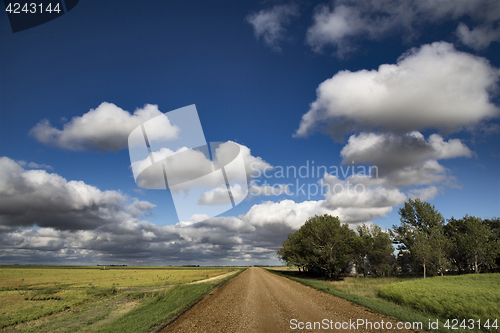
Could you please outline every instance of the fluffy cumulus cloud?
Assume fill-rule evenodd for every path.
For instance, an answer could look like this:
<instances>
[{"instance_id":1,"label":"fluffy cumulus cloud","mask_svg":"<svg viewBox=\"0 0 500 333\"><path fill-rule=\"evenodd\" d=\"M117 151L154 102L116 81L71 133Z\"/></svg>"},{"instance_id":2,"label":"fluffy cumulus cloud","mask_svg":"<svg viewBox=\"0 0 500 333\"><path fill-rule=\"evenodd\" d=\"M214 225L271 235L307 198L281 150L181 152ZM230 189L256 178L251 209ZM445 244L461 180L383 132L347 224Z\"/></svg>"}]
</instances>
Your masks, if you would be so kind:
<instances>
[{"instance_id":1,"label":"fluffy cumulus cloud","mask_svg":"<svg viewBox=\"0 0 500 333\"><path fill-rule=\"evenodd\" d=\"M52 126L48 120L42 120L36 126L31 129L30 134L42 143L65 149L77 151L116 151L127 148L127 139L132 130L146 121L162 114L156 105L147 104L142 108L136 109L132 114L111 103L103 102L96 108L89 111L81 116L73 118L60 129ZM177 136L179 129L167 122L162 128L161 132L164 138L174 138Z\"/></svg>"},{"instance_id":2,"label":"fluffy cumulus cloud","mask_svg":"<svg viewBox=\"0 0 500 333\"><path fill-rule=\"evenodd\" d=\"M18 163L6 157L0 157L0 228L6 230L19 227L48 227L60 230L85 230L111 226L121 221L133 220L154 207L155 206L147 202L137 200L131 203L124 195L116 191L102 191L81 181L69 181L54 173L49 173L44 170L26 170Z\"/></svg>"},{"instance_id":3,"label":"fluffy cumulus cloud","mask_svg":"<svg viewBox=\"0 0 500 333\"><path fill-rule=\"evenodd\" d=\"M450 132L475 124L492 117L498 116L500 110L490 101L490 93L496 89L500 73L498 69L491 66L486 59L457 51L450 43L437 42L432 44L413 49L402 55L396 64L386 64L379 66L378 70L342 71L320 84L317 90L317 99L312 103L308 112L303 117L295 136L305 136L319 128L338 138L347 132L362 129L376 128L398 132L426 129L438 129Z\"/></svg>"},{"instance_id":4,"label":"fluffy cumulus cloud","mask_svg":"<svg viewBox=\"0 0 500 333\"><path fill-rule=\"evenodd\" d=\"M404 135L388 134L364 133L357 135L352 135L349 139L347 145L341 150L341 155L345 164L353 163L371 164L377 166L379 176L384 177L396 171L411 168L422 164L432 160L446 159L458 157L471 157L473 153L470 149L463 144L459 139L450 139L446 142L439 134L433 134L429 136L428 140L419 132L411 132Z\"/></svg>"},{"instance_id":5,"label":"fluffy cumulus cloud","mask_svg":"<svg viewBox=\"0 0 500 333\"><path fill-rule=\"evenodd\" d=\"M162 148L158 151L153 151L151 155L154 161L161 161L166 159L165 169L170 189L174 191L185 191L195 187L218 187L221 183L221 174L213 171L222 167L231 181L247 182L249 178L261 174L263 170L272 169L271 165L258 156L253 156L250 149L244 145L238 144L232 141L227 141L219 145L215 150L213 162L206 151L191 149L183 147L174 152L167 148ZM137 181L138 185L145 188L165 188L165 184L162 164L158 163L147 169L151 164L149 156L144 159L131 164L135 175L141 174ZM207 198L215 198L209 202L217 202L218 195L213 195L217 193L222 194L225 190L218 189L213 192L207 192L201 200L204 204L208 204Z\"/></svg>"},{"instance_id":6,"label":"fluffy cumulus cloud","mask_svg":"<svg viewBox=\"0 0 500 333\"><path fill-rule=\"evenodd\" d=\"M403 135L384 133L361 133L350 137L348 142L341 152L344 164L362 164L371 166L371 176L356 174L346 179L354 185L359 184L370 191L375 188L381 195L387 199L394 197L395 191L402 193L411 198L419 197L423 200L430 199L443 191L445 187L457 187L455 179L450 173L448 169L441 165L438 160L462 157L471 157L475 154L458 139L444 140L439 134L431 134L427 140L420 132L410 132Z\"/></svg>"},{"instance_id":7,"label":"fluffy cumulus cloud","mask_svg":"<svg viewBox=\"0 0 500 333\"><path fill-rule=\"evenodd\" d=\"M457 34L462 42L466 45L476 50L482 50L488 47L491 42L496 41L500 41L500 29L495 29L488 25L484 26L477 27L471 30L470 30L468 26L462 23L457 27Z\"/></svg>"},{"instance_id":8,"label":"fluffy cumulus cloud","mask_svg":"<svg viewBox=\"0 0 500 333\"><path fill-rule=\"evenodd\" d=\"M500 3L495 0L484 0L466 1L444 0L437 1L431 0L414 1L408 0L399 1L389 0L366 1L344 0L333 1L332 6L322 5L317 7L313 16L313 23L308 30L306 40L315 52L321 52L325 47L333 46L338 56L342 56L356 49L356 41L361 39L376 40L395 35L401 35L405 39L411 39L419 34L422 27L431 24L441 23L452 20L456 21L466 19L470 20L474 26L470 28L460 21L457 27L457 35L464 44L477 50L486 48L491 42L500 41Z\"/></svg>"},{"instance_id":9,"label":"fluffy cumulus cloud","mask_svg":"<svg viewBox=\"0 0 500 333\"><path fill-rule=\"evenodd\" d=\"M251 185L247 188L238 184L229 187L232 197L235 202L241 202L249 193L252 197L265 196L293 195L290 190L289 186L285 184L263 185L260 186L251 182ZM212 205L227 204L228 189L227 186L221 186L206 192L203 192L199 200L198 204L203 205Z\"/></svg>"},{"instance_id":10,"label":"fluffy cumulus cloud","mask_svg":"<svg viewBox=\"0 0 500 333\"><path fill-rule=\"evenodd\" d=\"M290 23L291 19L298 16L298 6L294 4L285 4L281 5L276 5L269 9L260 10L259 12L253 13L247 16L246 21L253 26L255 37L258 39L262 37L266 45L277 51L281 50L279 43L286 39L286 31L285 27Z\"/></svg>"}]
</instances>

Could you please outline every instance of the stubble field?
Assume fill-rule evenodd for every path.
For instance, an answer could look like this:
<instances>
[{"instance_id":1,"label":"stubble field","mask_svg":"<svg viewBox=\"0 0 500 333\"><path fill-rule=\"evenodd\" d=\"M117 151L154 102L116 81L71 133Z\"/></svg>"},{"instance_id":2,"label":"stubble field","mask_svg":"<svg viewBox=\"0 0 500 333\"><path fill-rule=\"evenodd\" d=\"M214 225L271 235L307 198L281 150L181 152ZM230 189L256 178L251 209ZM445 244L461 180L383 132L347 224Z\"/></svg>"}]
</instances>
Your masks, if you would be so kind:
<instances>
[{"instance_id":1,"label":"stubble field","mask_svg":"<svg viewBox=\"0 0 500 333\"><path fill-rule=\"evenodd\" d=\"M50 332L82 332L87 331L110 332L120 330L124 332L146 332L177 314L222 281L212 278L231 272L237 273L238 269L226 267L130 267L34 266L0 266L0 330L12 332ZM208 280L206 283L191 284L192 282Z\"/></svg>"}]
</instances>

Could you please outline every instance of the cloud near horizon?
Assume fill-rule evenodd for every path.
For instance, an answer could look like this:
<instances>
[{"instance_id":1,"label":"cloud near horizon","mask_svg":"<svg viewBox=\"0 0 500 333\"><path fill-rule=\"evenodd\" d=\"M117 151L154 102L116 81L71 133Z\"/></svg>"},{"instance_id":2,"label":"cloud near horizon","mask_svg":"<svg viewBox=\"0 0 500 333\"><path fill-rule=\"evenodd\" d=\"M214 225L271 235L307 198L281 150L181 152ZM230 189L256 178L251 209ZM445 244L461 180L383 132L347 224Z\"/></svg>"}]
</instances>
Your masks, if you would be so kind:
<instances>
[{"instance_id":1,"label":"cloud near horizon","mask_svg":"<svg viewBox=\"0 0 500 333\"><path fill-rule=\"evenodd\" d=\"M55 173L49 173L44 170L25 170L22 165L6 157L0 157L0 229L9 230L21 227L32 227L53 228L59 230L85 230L111 227L121 221L126 221L136 219L156 206L146 201L140 201L135 199L131 204L129 198L117 191L102 191L81 181L69 181Z\"/></svg>"},{"instance_id":2,"label":"cloud near horizon","mask_svg":"<svg viewBox=\"0 0 500 333\"><path fill-rule=\"evenodd\" d=\"M325 194L325 200L297 202L288 199L277 202L266 201L252 206L247 213L236 217L216 217L208 219L202 216L193 216L190 221L180 222L174 225L160 226L142 220L155 206L148 202L130 198L117 191L102 191L81 181L68 181L59 175L41 170L26 170L16 162L3 156L0 160L0 247L6 251L3 257L3 262L93 264L97 263L160 264L190 262L204 263L251 262L275 262L277 257L275 252L289 233L298 229L308 218L318 214L328 214L339 216L343 222L355 224L369 221L383 216L392 210L392 205L404 199L404 195L395 196L392 201L371 200L380 190L371 190L362 203L358 198L352 197L338 201ZM25 260L26 253L30 254L30 261Z\"/></svg>"}]
</instances>

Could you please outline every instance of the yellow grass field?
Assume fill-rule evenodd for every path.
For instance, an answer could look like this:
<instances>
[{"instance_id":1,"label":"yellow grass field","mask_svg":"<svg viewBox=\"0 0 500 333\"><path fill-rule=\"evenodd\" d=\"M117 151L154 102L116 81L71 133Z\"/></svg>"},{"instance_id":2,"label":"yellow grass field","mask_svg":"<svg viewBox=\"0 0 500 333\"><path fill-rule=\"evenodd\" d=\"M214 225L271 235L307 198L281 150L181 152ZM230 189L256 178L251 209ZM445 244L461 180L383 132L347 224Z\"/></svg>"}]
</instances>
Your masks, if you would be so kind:
<instances>
[{"instance_id":1,"label":"yellow grass field","mask_svg":"<svg viewBox=\"0 0 500 333\"><path fill-rule=\"evenodd\" d=\"M8 328L14 325L28 322L66 311L71 312L80 308L86 304L95 302L114 299L117 306L120 304L130 308L140 305L143 299L154 297L173 287L211 278L227 273L233 269L226 267L129 267L51 266L0 266L0 328Z\"/></svg>"}]
</instances>

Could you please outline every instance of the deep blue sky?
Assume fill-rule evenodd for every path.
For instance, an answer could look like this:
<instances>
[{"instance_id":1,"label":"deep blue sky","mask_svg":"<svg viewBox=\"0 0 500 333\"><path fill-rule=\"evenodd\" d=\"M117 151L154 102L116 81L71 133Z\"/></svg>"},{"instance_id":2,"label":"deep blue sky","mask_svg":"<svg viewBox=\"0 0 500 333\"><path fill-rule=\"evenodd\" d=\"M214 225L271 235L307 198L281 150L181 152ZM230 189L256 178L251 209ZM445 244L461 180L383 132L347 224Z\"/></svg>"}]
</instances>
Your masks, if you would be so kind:
<instances>
[{"instance_id":1,"label":"deep blue sky","mask_svg":"<svg viewBox=\"0 0 500 333\"><path fill-rule=\"evenodd\" d=\"M345 35L352 49L342 54L339 44L324 42L320 53L308 40L307 35L322 5L328 5L331 14L340 4L335 2L177 1L110 1L82 0L74 9L57 19L24 31L12 33L6 13L0 15L0 155L17 162L25 170L33 170L26 164L30 162L52 166L46 172L93 186L102 191L118 191L131 203L135 198L157 205L140 217L130 217L132 222L146 221L154 225L174 225L177 221L170 198L162 191L144 190L139 194L131 172L128 151L76 151L41 142L29 131L45 118L52 126L59 129L74 117L80 117L106 101L132 113L146 104L157 104L160 111L166 112L191 104L196 105L207 141L233 141L250 148L251 154L274 166L301 166L314 161L316 165L341 166L340 152L351 136L366 132L405 135L392 130L385 132L379 128L363 128L340 135L344 141L336 141L320 131L313 131L306 137L294 137L302 118L316 99L318 85L342 71L377 70L381 64L394 64L410 49L441 41L452 44L455 52L489 61L492 71L500 66L500 42L493 40L487 47L475 48L460 39L456 31L458 25L499 27L496 17L491 22L474 12L463 11L453 19L450 13L425 19L426 10L416 8L411 34L397 25L372 34L362 30ZM446 180L395 188L408 197L410 189L436 185L437 193L424 199L430 201L447 218L469 214L485 218L500 216L500 157L499 150L498 91L489 91L489 102L497 111L494 117L478 117L477 122L451 131L431 127L417 128L427 140L435 132L445 140L457 139L472 152L468 158L465 152L452 158L431 158L447 169ZM68 234L57 235L61 243L53 246L62 254L70 246L75 254L52 257L45 239L36 249L27 244L43 236L30 234L44 229L95 232L93 238L110 231L103 227L62 227L58 224L36 222L37 208L23 202L26 211L32 211L35 217L21 223L4 207L0 214L4 239L19 239L2 248L4 262L30 262L42 259L51 262L95 263L97 256L115 255L116 260L140 260L134 255L118 250L127 240L116 238L107 246L75 245ZM184 263L200 259L222 263L250 258L253 262L276 263L274 251L288 232L297 228L296 222L280 222L278 218L267 223L287 226L278 230L273 242L239 231L224 237L243 239L232 244L219 244L217 240L205 241L192 236L192 252L183 256L178 248L147 252L147 237L138 242L144 244L144 262L159 263L169 257ZM280 6L294 8L291 15L274 17L283 26L279 36L270 43L255 34L250 18L252 14L271 12ZM256 227L260 223L243 217L251 207L265 201L279 202L286 198L300 203L308 200L305 196L252 197L222 216L239 217L242 222ZM373 222L387 229L398 222L397 210L405 200L388 201L393 212L379 213L353 222ZM55 204L56 215L71 224L72 214ZM154 232L159 238L174 239L169 230ZM369 8L358 8L362 18L369 21L371 13ZM218 248L212 258L204 246ZM251 250L264 248L262 257ZM283 179L270 179L270 183L285 183ZM309 198L316 201L324 199L320 194ZM14 177L5 168L2 177ZM301 180L315 184L320 178ZM202 232L219 233L219 229L207 229ZM175 230L183 241L190 238ZM155 229L149 225L141 235ZM356 10L355 3L345 2Z\"/></svg>"}]
</instances>

